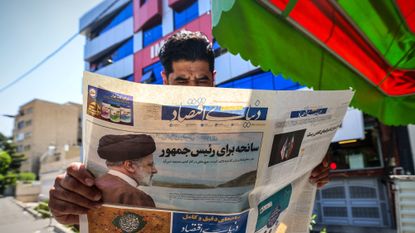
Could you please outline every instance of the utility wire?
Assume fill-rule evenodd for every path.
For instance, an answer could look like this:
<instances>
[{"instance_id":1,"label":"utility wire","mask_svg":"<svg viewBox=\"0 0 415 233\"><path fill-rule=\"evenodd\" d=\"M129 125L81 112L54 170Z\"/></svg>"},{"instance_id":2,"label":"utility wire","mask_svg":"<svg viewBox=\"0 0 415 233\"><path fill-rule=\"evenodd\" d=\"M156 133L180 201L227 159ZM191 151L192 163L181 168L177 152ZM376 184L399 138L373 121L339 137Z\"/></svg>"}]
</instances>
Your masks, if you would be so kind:
<instances>
[{"instance_id":1,"label":"utility wire","mask_svg":"<svg viewBox=\"0 0 415 233\"><path fill-rule=\"evenodd\" d=\"M74 39L80 34L76 33L73 35L60 46L54 51L42 60L23 74L5 86L0 89L0 93L1 93L26 77L34 71L45 63L60 51ZM113 2L98 15L90 24L94 23L112 7L119 0L116 0Z\"/></svg>"},{"instance_id":2,"label":"utility wire","mask_svg":"<svg viewBox=\"0 0 415 233\"><path fill-rule=\"evenodd\" d=\"M77 33L73 35L58 48L37 64L26 72L14 80L10 83L0 89L0 93L4 91L15 84L20 81L24 78L26 77L42 65L55 55L61 50L75 38L78 36L78 33Z\"/></svg>"}]
</instances>

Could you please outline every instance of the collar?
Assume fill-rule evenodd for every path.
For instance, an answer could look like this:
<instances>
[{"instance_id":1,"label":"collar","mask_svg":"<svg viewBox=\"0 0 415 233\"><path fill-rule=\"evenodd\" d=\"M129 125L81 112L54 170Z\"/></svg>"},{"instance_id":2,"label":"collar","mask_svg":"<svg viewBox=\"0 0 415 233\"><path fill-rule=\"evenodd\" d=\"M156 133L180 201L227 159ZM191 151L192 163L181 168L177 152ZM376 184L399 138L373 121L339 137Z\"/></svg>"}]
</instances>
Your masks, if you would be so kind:
<instances>
[{"instance_id":1,"label":"collar","mask_svg":"<svg viewBox=\"0 0 415 233\"><path fill-rule=\"evenodd\" d=\"M114 176L118 177L126 182L132 186L137 188L138 187L138 183L135 180L121 172L111 169L107 172L110 174Z\"/></svg>"}]
</instances>

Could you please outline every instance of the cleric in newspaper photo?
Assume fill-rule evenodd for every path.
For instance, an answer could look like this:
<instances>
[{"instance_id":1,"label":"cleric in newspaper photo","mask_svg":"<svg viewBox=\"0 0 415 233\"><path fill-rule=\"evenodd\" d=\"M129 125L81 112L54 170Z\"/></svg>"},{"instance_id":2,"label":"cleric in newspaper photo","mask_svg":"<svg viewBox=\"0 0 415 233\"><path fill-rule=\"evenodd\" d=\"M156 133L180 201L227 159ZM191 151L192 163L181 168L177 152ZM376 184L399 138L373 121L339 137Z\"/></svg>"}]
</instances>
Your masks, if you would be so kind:
<instances>
[{"instance_id":1,"label":"cleric in newspaper photo","mask_svg":"<svg viewBox=\"0 0 415 233\"><path fill-rule=\"evenodd\" d=\"M139 189L139 185L150 186L153 175L158 173L154 165L153 153L156 149L155 142L151 136L144 134L129 134L127 135L105 135L100 139L97 151L100 158L105 159L109 171L105 174L97 178L95 182L96 186L102 191L103 203L119 204L146 207L156 207L152 197Z\"/></svg>"}]
</instances>

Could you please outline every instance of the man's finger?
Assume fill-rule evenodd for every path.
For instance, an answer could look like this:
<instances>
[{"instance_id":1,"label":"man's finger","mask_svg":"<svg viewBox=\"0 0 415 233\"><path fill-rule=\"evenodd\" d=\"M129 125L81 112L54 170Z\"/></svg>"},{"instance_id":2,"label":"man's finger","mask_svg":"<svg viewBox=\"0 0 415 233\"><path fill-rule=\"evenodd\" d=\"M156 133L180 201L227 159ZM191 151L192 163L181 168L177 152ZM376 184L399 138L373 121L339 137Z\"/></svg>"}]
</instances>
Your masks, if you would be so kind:
<instances>
[{"instance_id":1,"label":"man's finger","mask_svg":"<svg viewBox=\"0 0 415 233\"><path fill-rule=\"evenodd\" d=\"M79 215L75 215L69 214L68 215L54 216L54 217L59 223L67 225L78 224L79 224Z\"/></svg>"},{"instance_id":2,"label":"man's finger","mask_svg":"<svg viewBox=\"0 0 415 233\"><path fill-rule=\"evenodd\" d=\"M67 168L67 174L73 177L85 185L90 187L94 185L94 177L86 168L84 164L77 162L75 163L71 163Z\"/></svg>"},{"instance_id":3,"label":"man's finger","mask_svg":"<svg viewBox=\"0 0 415 233\"><path fill-rule=\"evenodd\" d=\"M317 188L319 189L326 185L329 181L330 180L327 180L323 181L317 183Z\"/></svg>"},{"instance_id":4,"label":"man's finger","mask_svg":"<svg viewBox=\"0 0 415 233\"><path fill-rule=\"evenodd\" d=\"M60 179L59 185L65 189L69 191L74 192L92 201L99 201L101 198L101 194L99 190L95 187L94 186L92 187L86 186L81 183L76 179L69 175L67 175L62 179ZM57 187L56 183L55 185L55 189Z\"/></svg>"},{"instance_id":5,"label":"man's finger","mask_svg":"<svg viewBox=\"0 0 415 233\"><path fill-rule=\"evenodd\" d=\"M323 162L322 164L319 165L313 169L310 176L313 177L315 177L321 174L321 173L328 172L330 168L328 166L324 166Z\"/></svg>"},{"instance_id":6,"label":"man's finger","mask_svg":"<svg viewBox=\"0 0 415 233\"><path fill-rule=\"evenodd\" d=\"M324 177L329 175L329 172L330 168L321 168L317 170L312 172L310 178L312 180L316 180L316 181L323 178Z\"/></svg>"},{"instance_id":7,"label":"man's finger","mask_svg":"<svg viewBox=\"0 0 415 233\"><path fill-rule=\"evenodd\" d=\"M328 167L329 165L327 156L323 159L322 163L323 167Z\"/></svg>"},{"instance_id":8,"label":"man's finger","mask_svg":"<svg viewBox=\"0 0 415 233\"><path fill-rule=\"evenodd\" d=\"M74 204L88 209L99 208L101 205L101 203L94 202L78 194L73 192L69 192L66 190L59 186L58 187L52 188L49 193L50 193L50 197L52 197L68 203Z\"/></svg>"},{"instance_id":9,"label":"man's finger","mask_svg":"<svg viewBox=\"0 0 415 233\"><path fill-rule=\"evenodd\" d=\"M61 216L65 215L69 213L73 215L86 214L88 210L88 208L82 207L75 204L66 202L61 200L54 197L50 199L49 204L48 204L51 211L54 216ZM53 193L53 192L49 194L55 195Z\"/></svg>"}]
</instances>

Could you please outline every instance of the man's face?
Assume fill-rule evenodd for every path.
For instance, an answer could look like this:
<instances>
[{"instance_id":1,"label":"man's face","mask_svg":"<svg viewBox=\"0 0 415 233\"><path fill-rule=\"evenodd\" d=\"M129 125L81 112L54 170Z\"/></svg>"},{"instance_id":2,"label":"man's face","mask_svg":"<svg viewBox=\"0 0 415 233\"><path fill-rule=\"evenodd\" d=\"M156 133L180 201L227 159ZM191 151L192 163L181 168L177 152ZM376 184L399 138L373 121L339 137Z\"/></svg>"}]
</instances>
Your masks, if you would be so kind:
<instances>
[{"instance_id":1,"label":"man's face","mask_svg":"<svg viewBox=\"0 0 415 233\"><path fill-rule=\"evenodd\" d=\"M150 186L152 182L152 179L153 175L157 173L153 159L153 154L151 154L138 161L133 163L134 170L133 178L137 181L139 185Z\"/></svg>"},{"instance_id":2,"label":"man's face","mask_svg":"<svg viewBox=\"0 0 415 233\"><path fill-rule=\"evenodd\" d=\"M209 62L201 60L191 61L184 60L180 60L172 63L172 72L167 76L164 70L162 73L163 80L163 84L168 85L198 86L203 86L214 87L214 81L215 71L211 72L209 69Z\"/></svg>"}]
</instances>

